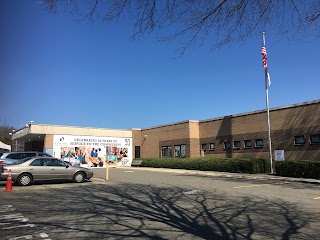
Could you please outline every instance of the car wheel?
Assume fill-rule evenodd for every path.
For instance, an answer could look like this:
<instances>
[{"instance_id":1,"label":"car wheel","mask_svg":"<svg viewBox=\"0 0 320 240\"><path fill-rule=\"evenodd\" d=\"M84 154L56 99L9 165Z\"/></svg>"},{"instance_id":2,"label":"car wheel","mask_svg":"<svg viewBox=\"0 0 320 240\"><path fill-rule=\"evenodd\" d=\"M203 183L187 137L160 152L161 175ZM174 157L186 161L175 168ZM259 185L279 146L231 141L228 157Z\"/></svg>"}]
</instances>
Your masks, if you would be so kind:
<instances>
[{"instance_id":1,"label":"car wheel","mask_svg":"<svg viewBox=\"0 0 320 240\"><path fill-rule=\"evenodd\" d=\"M75 174L74 177L74 182L79 183L80 183L84 182L85 178L84 174L80 172L79 172Z\"/></svg>"},{"instance_id":2,"label":"car wheel","mask_svg":"<svg viewBox=\"0 0 320 240\"><path fill-rule=\"evenodd\" d=\"M17 181L17 184L20 186L27 186L31 185L32 180L32 176L29 174L28 174L24 173L26 174L22 174L18 177Z\"/></svg>"}]
</instances>

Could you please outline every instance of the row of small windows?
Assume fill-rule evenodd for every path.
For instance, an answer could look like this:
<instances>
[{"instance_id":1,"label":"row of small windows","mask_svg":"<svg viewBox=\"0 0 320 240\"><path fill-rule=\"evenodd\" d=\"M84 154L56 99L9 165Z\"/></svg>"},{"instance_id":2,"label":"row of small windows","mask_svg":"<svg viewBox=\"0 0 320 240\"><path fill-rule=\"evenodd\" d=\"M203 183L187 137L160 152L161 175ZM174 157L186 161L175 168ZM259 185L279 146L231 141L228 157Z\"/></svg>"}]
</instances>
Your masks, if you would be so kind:
<instances>
[{"instance_id":1,"label":"row of small windows","mask_svg":"<svg viewBox=\"0 0 320 240\"><path fill-rule=\"evenodd\" d=\"M309 138L309 144L320 144L320 134L315 134L317 135L310 135ZM303 135L299 135L301 136L295 136L294 139L294 145L304 145L305 143L305 136ZM263 139L257 139L256 138L254 147L257 148L263 148L264 144L264 143ZM253 147L252 142L252 140L244 140L243 143L245 149L249 149ZM239 141L233 141L233 149L240 149L241 147L241 142ZM229 150L232 149L232 143L230 142L224 142L224 148L225 150ZM209 147L208 150L210 151L214 151L216 150L215 143L209 143ZM206 151L207 149L207 144L202 144L201 146L201 150Z\"/></svg>"},{"instance_id":2,"label":"row of small windows","mask_svg":"<svg viewBox=\"0 0 320 240\"><path fill-rule=\"evenodd\" d=\"M264 143L263 139L256 139L255 142L255 148L263 148ZM252 140L245 140L243 141L244 145L244 148L252 148ZM229 150L232 149L232 143L229 141L225 142L224 143L224 148L225 150ZM240 149L241 145L241 142L239 141L233 141L233 149ZM211 143L210 142L208 151L215 151L216 149L215 143ZM201 146L201 150L206 151L207 149L207 144L202 144Z\"/></svg>"},{"instance_id":3,"label":"row of small windows","mask_svg":"<svg viewBox=\"0 0 320 240\"><path fill-rule=\"evenodd\" d=\"M174 148L174 153L172 147L173 146L163 146L161 150L161 154L162 158L171 158L173 157L182 158L186 157L186 145L175 145ZM224 142L224 150L239 149L241 148L241 141L226 141L228 142ZM299 136L294 136L294 145L304 145L305 143L305 138L304 134ZM320 134L315 134L317 135L310 135L309 138L309 144L320 144ZM201 150L204 151L208 150L210 151L215 151L216 149L216 144L214 143L209 143L208 145L208 149L207 148L207 144L201 144ZM263 139L258 139L254 140L254 146L256 148L263 148L264 144L264 143ZM253 143L252 140L244 140L243 143L244 149L250 149L253 147Z\"/></svg>"},{"instance_id":4,"label":"row of small windows","mask_svg":"<svg viewBox=\"0 0 320 240\"><path fill-rule=\"evenodd\" d=\"M320 134L315 134L317 135L310 135L309 138L309 144L320 144ZM294 139L294 144L297 145L304 145L305 143L305 136L303 135L299 135L301 136L295 136Z\"/></svg>"}]
</instances>

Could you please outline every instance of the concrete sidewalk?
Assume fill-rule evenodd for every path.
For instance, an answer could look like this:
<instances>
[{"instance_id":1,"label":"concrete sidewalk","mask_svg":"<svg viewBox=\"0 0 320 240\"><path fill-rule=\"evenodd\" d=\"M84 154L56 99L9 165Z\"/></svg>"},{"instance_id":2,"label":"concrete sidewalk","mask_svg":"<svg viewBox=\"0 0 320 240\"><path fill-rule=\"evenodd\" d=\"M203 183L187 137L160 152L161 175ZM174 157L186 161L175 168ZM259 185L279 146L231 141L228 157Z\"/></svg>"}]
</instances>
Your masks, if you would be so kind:
<instances>
[{"instance_id":1,"label":"concrete sidewalk","mask_svg":"<svg viewBox=\"0 0 320 240\"><path fill-rule=\"evenodd\" d=\"M251 179L266 180L277 180L295 182L302 182L307 183L320 184L320 179L315 179L297 178L277 176L268 174L256 174L234 173L225 172L207 171L190 170L180 169L157 168L141 167L119 167L115 169L129 170L134 171L143 171L164 172L191 175L198 175L218 177L231 178ZM101 180L105 178L105 172L106 168L93 168L94 174L94 179ZM102 169L97 171L94 171L97 169Z\"/></svg>"}]
</instances>

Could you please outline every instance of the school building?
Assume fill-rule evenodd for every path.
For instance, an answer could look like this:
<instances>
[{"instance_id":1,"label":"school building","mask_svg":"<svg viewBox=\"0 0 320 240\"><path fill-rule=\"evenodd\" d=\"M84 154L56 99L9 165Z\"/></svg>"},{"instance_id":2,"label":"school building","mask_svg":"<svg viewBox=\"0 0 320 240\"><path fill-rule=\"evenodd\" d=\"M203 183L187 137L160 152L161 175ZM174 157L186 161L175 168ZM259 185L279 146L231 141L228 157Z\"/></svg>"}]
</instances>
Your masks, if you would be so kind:
<instances>
[{"instance_id":1,"label":"school building","mask_svg":"<svg viewBox=\"0 0 320 240\"><path fill-rule=\"evenodd\" d=\"M137 158L188 158L211 157L256 157L269 159L268 127L266 109L250 112L203 120L190 120L172 123L146 128L134 128L126 130L51 125L32 123L14 132L12 140L24 141L24 150L45 151L59 158L65 148L85 146L89 148L101 148L108 153L109 146L117 147L118 151L128 151L123 165L130 166L132 159ZM272 153L276 150L282 152L285 160L320 160L320 100L314 100L270 109Z\"/></svg>"}]
</instances>

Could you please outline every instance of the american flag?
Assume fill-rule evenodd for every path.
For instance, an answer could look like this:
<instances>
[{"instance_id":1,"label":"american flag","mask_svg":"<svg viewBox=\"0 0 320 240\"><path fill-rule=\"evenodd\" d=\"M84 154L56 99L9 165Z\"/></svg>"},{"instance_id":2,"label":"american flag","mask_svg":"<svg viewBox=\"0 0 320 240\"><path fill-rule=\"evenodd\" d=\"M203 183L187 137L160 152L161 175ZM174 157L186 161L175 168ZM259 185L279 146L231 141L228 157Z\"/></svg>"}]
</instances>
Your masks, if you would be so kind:
<instances>
[{"instance_id":1,"label":"american flag","mask_svg":"<svg viewBox=\"0 0 320 240\"><path fill-rule=\"evenodd\" d=\"M263 58L263 65L264 69L267 69L267 54L266 47L263 46L262 49L261 53Z\"/></svg>"},{"instance_id":2,"label":"american flag","mask_svg":"<svg viewBox=\"0 0 320 240\"><path fill-rule=\"evenodd\" d=\"M272 85L271 84L270 76L268 71L267 62L267 54L266 47L263 46L262 49L261 53L263 58L262 64L263 62L263 67L265 70L267 85L268 86Z\"/></svg>"}]
</instances>

